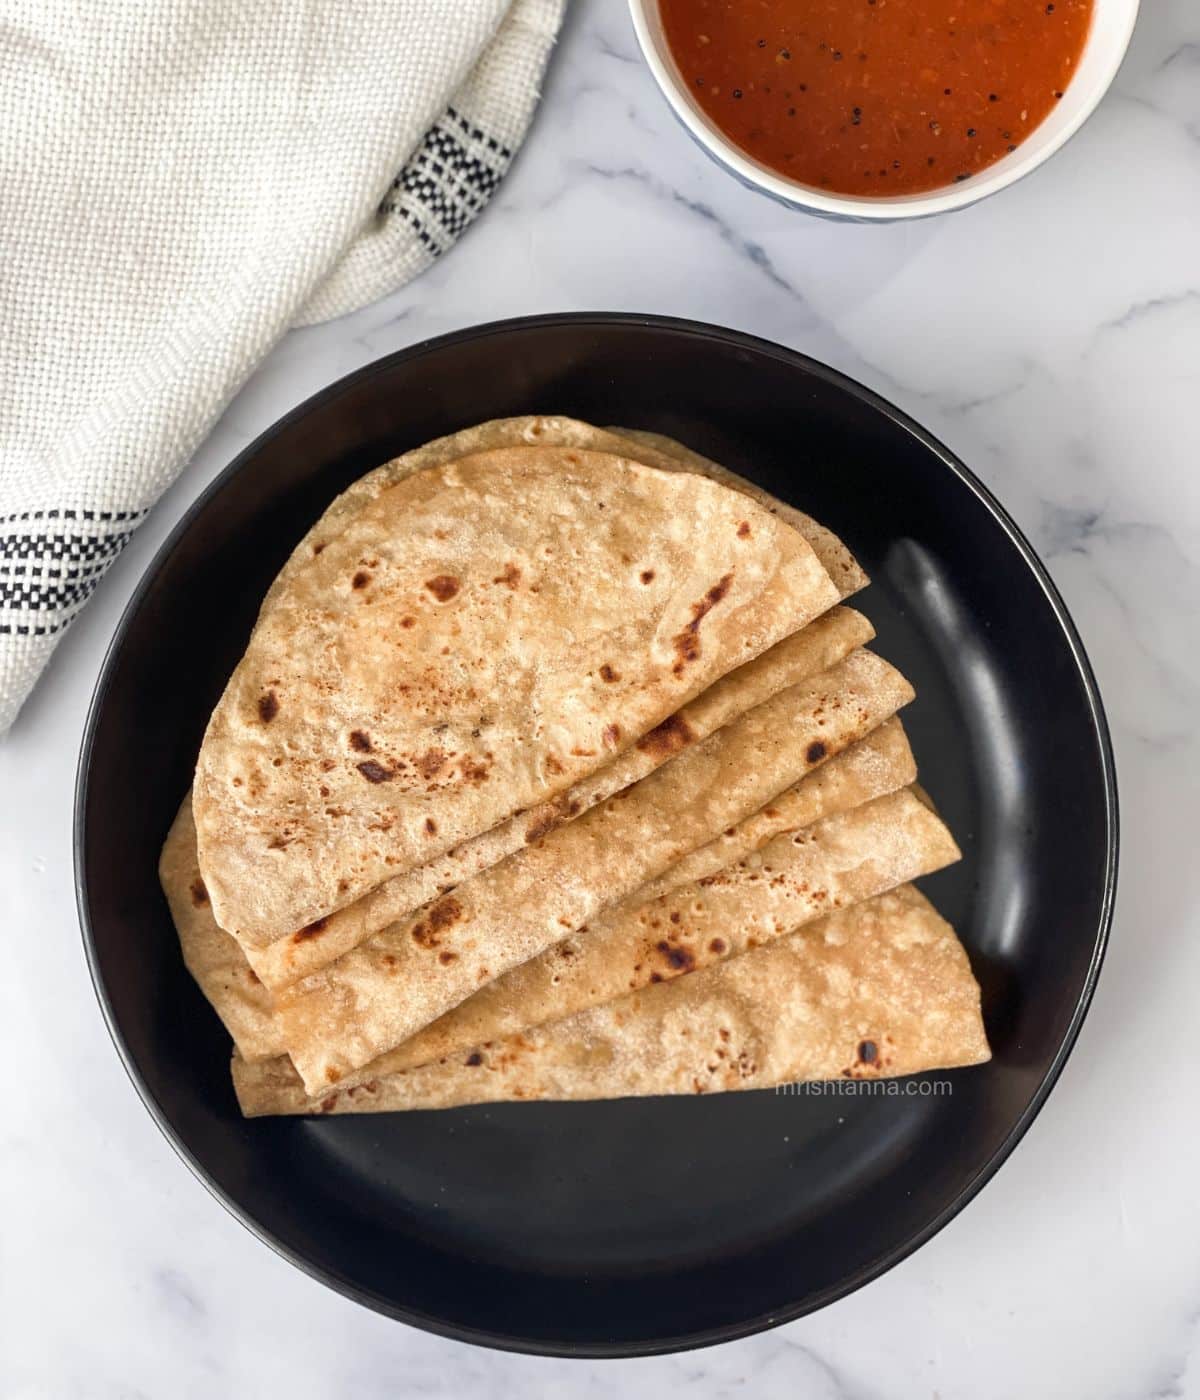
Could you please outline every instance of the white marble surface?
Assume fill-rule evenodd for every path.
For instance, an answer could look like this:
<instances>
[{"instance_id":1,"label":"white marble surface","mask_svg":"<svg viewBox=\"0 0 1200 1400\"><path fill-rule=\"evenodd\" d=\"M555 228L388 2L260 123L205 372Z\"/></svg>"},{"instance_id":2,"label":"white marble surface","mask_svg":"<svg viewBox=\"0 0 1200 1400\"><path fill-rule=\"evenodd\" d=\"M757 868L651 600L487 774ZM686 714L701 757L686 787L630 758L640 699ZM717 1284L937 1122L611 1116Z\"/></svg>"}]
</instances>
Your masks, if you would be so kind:
<instances>
[{"instance_id":1,"label":"white marble surface","mask_svg":"<svg viewBox=\"0 0 1200 1400\"><path fill-rule=\"evenodd\" d=\"M270 358L105 581L0 751L0 935L11 943L0 984L0 1051L8 1072L0 1142L0 1396L511 1396L548 1393L785 1397L1200 1397L1200 1131L1196 1082L1200 972L1200 646L1200 11L1193 0L1149 0L1118 85L1082 134L1045 169L995 200L944 220L876 229L823 224L789 212L732 184L677 129L641 65L619 0L575 0L534 135L495 205L453 253L410 289L349 319L293 335ZM1085 636L1106 697L1120 764L1124 846L1119 908L1109 960L1076 1054L1031 1133L983 1195L927 1247L868 1289L806 1320L726 1348L642 1362L572 1363L505 1356L440 1341L367 1313L307 1279L251 1239L180 1165L136 1099L104 1032L85 971L70 888L70 813L76 752L90 690L120 609L164 534L206 481L279 413L359 364L432 334L497 316L575 308L666 312L735 325L807 351L862 379L922 419L993 486L1044 554Z\"/></svg>"}]
</instances>

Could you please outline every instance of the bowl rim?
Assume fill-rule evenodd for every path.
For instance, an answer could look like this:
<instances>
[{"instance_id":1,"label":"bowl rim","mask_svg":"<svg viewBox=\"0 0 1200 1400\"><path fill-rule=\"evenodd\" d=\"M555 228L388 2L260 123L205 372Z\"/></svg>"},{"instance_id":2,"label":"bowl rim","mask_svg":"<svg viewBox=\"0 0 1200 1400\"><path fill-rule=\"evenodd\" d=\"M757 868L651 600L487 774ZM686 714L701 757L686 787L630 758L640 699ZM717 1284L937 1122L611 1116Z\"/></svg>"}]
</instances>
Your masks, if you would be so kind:
<instances>
[{"instance_id":1,"label":"bowl rim","mask_svg":"<svg viewBox=\"0 0 1200 1400\"><path fill-rule=\"evenodd\" d=\"M923 1246L967 1206L993 1178L1041 1111L1072 1051L1090 1007L1109 942L1116 895L1119 843L1119 812L1115 764L1109 728L1095 676L1078 632L1059 592L1029 541L987 486L946 447L906 413L855 379L801 352L740 330L682 318L625 312L564 312L528 315L483 323L424 340L379 358L343 376L296 405L241 449L192 502L155 552L124 607L102 661L85 722L75 781L72 840L76 904L89 974L107 1031L129 1080L162 1135L200 1184L254 1237L311 1278L361 1306L436 1335L508 1352L578 1359L630 1358L675 1353L742 1339L813 1313L873 1282ZM1062 1040L1025 1108L995 1150L968 1181L927 1224L876 1260L798 1303L749 1319L646 1342L557 1342L463 1326L396 1304L338 1272L318 1265L275 1235L223 1188L181 1138L141 1072L119 1026L100 965L90 913L86 869L87 811L92 753L114 670L131 628L153 586L198 517L269 441L351 387L407 361L456 344L524 331L568 327L578 330L616 326L687 336L770 357L834 385L888 417L927 448L974 495L1015 548L1041 590L1062 633L1082 685L1100 757L1106 840L1100 909L1088 969Z\"/></svg>"},{"instance_id":2,"label":"bowl rim","mask_svg":"<svg viewBox=\"0 0 1200 1400\"><path fill-rule=\"evenodd\" d=\"M1082 128L1111 87L1129 47L1142 0L1106 0L1115 7L1124 6L1124 21L1118 30L1111 58L1062 130L1045 147L1001 170L1001 161L965 182L914 194L881 197L842 195L817 189L774 172L757 162L712 124L700 118L669 67L660 56L649 26L649 11L657 8L660 0L626 0L641 55L672 112L702 149L719 165L742 182L791 207L832 218L858 222L879 223L925 218L967 207L1018 182L1047 162Z\"/></svg>"}]
</instances>

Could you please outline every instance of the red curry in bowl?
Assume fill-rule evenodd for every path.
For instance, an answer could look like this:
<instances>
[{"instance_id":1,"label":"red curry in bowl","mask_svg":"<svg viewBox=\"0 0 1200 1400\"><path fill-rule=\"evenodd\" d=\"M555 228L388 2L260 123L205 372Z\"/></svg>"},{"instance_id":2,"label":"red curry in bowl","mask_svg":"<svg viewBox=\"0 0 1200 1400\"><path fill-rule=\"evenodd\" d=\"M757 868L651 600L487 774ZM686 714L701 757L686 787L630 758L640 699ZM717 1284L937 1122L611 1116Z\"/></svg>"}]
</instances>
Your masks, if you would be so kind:
<instances>
[{"instance_id":1,"label":"red curry in bowl","mask_svg":"<svg viewBox=\"0 0 1200 1400\"><path fill-rule=\"evenodd\" d=\"M968 178L1015 150L1051 112L1074 74L1089 31L1093 0L659 0L664 32L677 65L701 108L729 139L767 167L801 183L838 193L881 196L922 192Z\"/></svg>"}]
</instances>

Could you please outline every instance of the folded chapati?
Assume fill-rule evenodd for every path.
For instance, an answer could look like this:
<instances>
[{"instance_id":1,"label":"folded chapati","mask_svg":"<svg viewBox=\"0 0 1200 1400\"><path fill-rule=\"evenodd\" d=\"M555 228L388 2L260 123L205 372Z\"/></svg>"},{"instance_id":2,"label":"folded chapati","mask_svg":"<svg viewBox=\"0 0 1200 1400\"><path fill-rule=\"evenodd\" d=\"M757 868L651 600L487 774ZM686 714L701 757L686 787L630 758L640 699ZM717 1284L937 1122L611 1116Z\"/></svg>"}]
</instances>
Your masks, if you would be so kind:
<instances>
[{"instance_id":1,"label":"folded chapati","mask_svg":"<svg viewBox=\"0 0 1200 1400\"><path fill-rule=\"evenodd\" d=\"M831 667L873 636L873 628L861 614L840 605L724 677L608 763L554 799L525 810L429 862L383 883L354 903L265 948L246 947L245 955L258 978L275 992L324 967L374 933L506 857L645 776L666 761L781 690Z\"/></svg>"},{"instance_id":2,"label":"folded chapati","mask_svg":"<svg viewBox=\"0 0 1200 1400\"><path fill-rule=\"evenodd\" d=\"M185 965L233 1038L238 1051L250 1062L283 1053L284 1045L274 1018L273 997L250 967L237 941L217 925L197 858L196 837L189 792L171 826L159 860L159 877L178 935Z\"/></svg>"},{"instance_id":3,"label":"folded chapati","mask_svg":"<svg viewBox=\"0 0 1200 1400\"><path fill-rule=\"evenodd\" d=\"M625 429L602 429L581 421L560 416L529 416L492 420L433 441L385 463L359 479L334 500L294 550L266 597L269 604L297 570L309 561L315 549L322 550L361 511L387 489L411 475L482 452L506 447L577 448L629 457L660 470L695 472L745 493L797 530L808 541L844 598L866 586L867 576L842 542L826 527L722 466L663 435Z\"/></svg>"},{"instance_id":4,"label":"folded chapati","mask_svg":"<svg viewBox=\"0 0 1200 1400\"><path fill-rule=\"evenodd\" d=\"M492 981L410 1039L343 1080L340 1087L380 1077L577 1012L651 982L666 980L744 951L744 943L763 940L841 905L867 898L954 860L958 852L944 827L920 800L898 790L912 783L916 769L899 719L892 720L820 768L579 931ZM724 925L742 929L743 939L725 937ZM722 929L700 936L701 923ZM787 839L797 828L803 829L804 841ZM764 881L761 871L769 862L773 877Z\"/></svg>"},{"instance_id":5,"label":"folded chapati","mask_svg":"<svg viewBox=\"0 0 1200 1400\"><path fill-rule=\"evenodd\" d=\"M486 452L418 472L383 490L328 541L317 541L264 608L243 659L214 712L200 752L193 795L200 864L218 923L248 945L265 946L350 903L394 875L421 864L521 809L551 798L620 753L713 681L826 611L841 595L804 537L744 494L692 473L658 470L621 457L583 450L510 448Z\"/></svg>"},{"instance_id":6,"label":"folded chapati","mask_svg":"<svg viewBox=\"0 0 1200 1400\"><path fill-rule=\"evenodd\" d=\"M324 1095L314 1111L334 1113L440 1108L480 1102L594 1099L729 1091L839 1078L872 1079L982 1063L990 1058L976 980L954 931L913 886L905 886L822 919L751 952L671 982L644 987L610 1003L444 1060ZM265 1067L248 1067L235 1056L232 1076L245 1115L314 1112L288 1060L278 1058Z\"/></svg>"},{"instance_id":7,"label":"folded chapati","mask_svg":"<svg viewBox=\"0 0 1200 1400\"><path fill-rule=\"evenodd\" d=\"M915 765L900 720L896 717L816 769L763 807L685 857L630 898L645 901L690 881L700 880L756 851L781 832L795 830L908 785L915 779ZM238 942L216 925L198 867L189 801L185 801L168 837L160 864L160 876L176 926L185 962L232 1037L241 1056L253 1063L285 1052L274 1016L274 999L254 975ZM455 1045L462 1043L463 1027L476 1023L481 1007L500 1005L524 1027L549 1018L534 1006L523 1006L511 983L543 960L550 962L552 979L559 973L554 949L484 986L451 1011L354 1076L366 1077L447 1053L446 1035L456 1035ZM485 1037L474 1033L466 1043Z\"/></svg>"},{"instance_id":8,"label":"folded chapati","mask_svg":"<svg viewBox=\"0 0 1200 1400\"><path fill-rule=\"evenodd\" d=\"M561 798L513 818L429 864L394 879L313 927L264 949L245 949L217 925L199 867L189 791L168 835L160 862L160 879L172 913L187 966L247 1059L255 1060L284 1051L273 1017L273 992L325 966L375 932L536 839L569 817L573 807L586 811L787 686L828 669L871 637L873 630L863 615L840 605L752 661L728 674L642 740Z\"/></svg>"},{"instance_id":9,"label":"folded chapati","mask_svg":"<svg viewBox=\"0 0 1200 1400\"><path fill-rule=\"evenodd\" d=\"M643 985L664 981L747 951L832 910L854 904L950 864L960 855L944 823L909 790L885 795L780 836L729 867L685 882L658 896L638 892L575 933L488 984L438 1020L353 1076L354 1082L420 1064L609 1001ZM657 884L674 879L675 866Z\"/></svg>"},{"instance_id":10,"label":"folded chapati","mask_svg":"<svg viewBox=\"0 0 1200 1400\"><path fill-rule=\"evenodd\" d=\"M464 999L485 982L544 950L797 781L805 772L864 736L912 698L911 687L898 672L870 652L859 650L822 675L781 692L628 789L370 939L329 967L283 991L277 998L277 1015L289 1055L314 1093L392 1049Z\"/></svg>"}]
</instances>

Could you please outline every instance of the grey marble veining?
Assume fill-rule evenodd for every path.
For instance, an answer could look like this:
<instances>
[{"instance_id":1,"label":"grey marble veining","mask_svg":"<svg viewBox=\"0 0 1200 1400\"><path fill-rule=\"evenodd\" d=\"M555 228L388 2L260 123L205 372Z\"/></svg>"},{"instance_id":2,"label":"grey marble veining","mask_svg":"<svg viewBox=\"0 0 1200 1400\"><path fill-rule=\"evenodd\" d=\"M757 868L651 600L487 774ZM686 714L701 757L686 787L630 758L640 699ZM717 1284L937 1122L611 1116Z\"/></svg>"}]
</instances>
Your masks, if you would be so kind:
<instances>
[{"instance_id":1,"label":"grey marble veining","mask_svg":"<svg viewBox=\"0 0 1200 1400\"><path fill-rule=\"evenodd\" d=\"M1200 1396L1200 1141L1195 1084L1200 944L1200 264L1200 12L1193 0L1149 0L1117 86L1082 133L1048 166L998 198L942 220L875 228L812 221L744 190L707 161L675 123L643 67L619 0L575 0L533 135L494 205L451 254L408 290L337 323L293 334L272 355L112 570L0 751L0 927L13 941L0 984L0 1048L9 1071L0 1132L0 1396L173 1397L569 1397L686 1395L784 1400L873 1400L883 1396L1120 1400ZM730 324L802 349L861 379L915 415L987 480L1041 549L1082 630L1105 695L1118 754L1123 812L1123 871L1113 943L1093 1010L1059 1087L1022 1145L983 1195L929 1245L870 1288L804 1321L725 1348L642 1362L579 1364L490 1354L420 1334L353 1307L277 1259L230 1219L176 1160L126 1083L94 1005L76 931L70 872L70 792L86 701L119 612L158 543L201 488L253 435L314 390L379 355L448 329L507 315L580 308L655 311Z\"/></svg>"}]
</instances>

